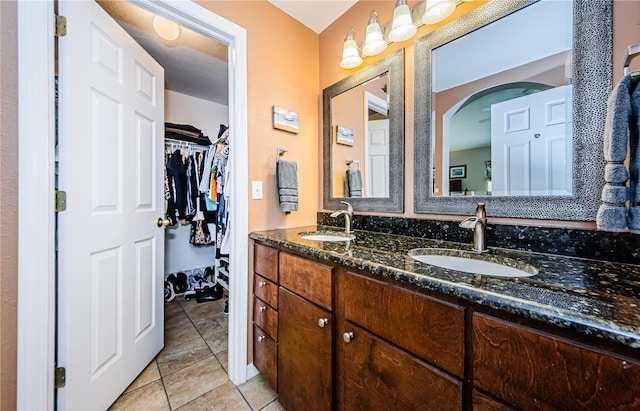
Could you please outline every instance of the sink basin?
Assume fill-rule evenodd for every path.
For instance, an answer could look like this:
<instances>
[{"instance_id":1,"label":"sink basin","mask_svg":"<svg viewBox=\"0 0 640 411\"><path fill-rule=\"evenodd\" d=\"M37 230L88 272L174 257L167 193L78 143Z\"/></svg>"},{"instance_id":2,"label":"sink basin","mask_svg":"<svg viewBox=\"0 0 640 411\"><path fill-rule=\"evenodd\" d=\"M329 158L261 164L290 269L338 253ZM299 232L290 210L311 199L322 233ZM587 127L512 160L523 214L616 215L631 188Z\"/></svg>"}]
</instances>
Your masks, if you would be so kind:
<instances>
[{"instance_id":1,"label":"sink basin","mask_svg":"<svg viewBox=\"0 0 640 411\"><path fill-rule=\"evenodd\" d=\"M298 236L304 239L317 241L328 242L335 242L348 241L354 239L355 237L354 235L338 232L324 231L319 232L307 232L299 233Z\"/></svg>"},{"instance_id":2,"label":"sink basin","mask_svg":"<svg viewBox=\"0 0 640 411\"><path fill-rule=\"evenodd\" d=\"M538 274L539 270L535 267L525 263L509 258L483 255L482 258L479 254L458 250L430 249L414 249L409 251L409 256L420 262L439 267L473 274L503 277L529 277ZM494 261L489 261L486 259L494 259Z\"/></svg>"}]
</instances>

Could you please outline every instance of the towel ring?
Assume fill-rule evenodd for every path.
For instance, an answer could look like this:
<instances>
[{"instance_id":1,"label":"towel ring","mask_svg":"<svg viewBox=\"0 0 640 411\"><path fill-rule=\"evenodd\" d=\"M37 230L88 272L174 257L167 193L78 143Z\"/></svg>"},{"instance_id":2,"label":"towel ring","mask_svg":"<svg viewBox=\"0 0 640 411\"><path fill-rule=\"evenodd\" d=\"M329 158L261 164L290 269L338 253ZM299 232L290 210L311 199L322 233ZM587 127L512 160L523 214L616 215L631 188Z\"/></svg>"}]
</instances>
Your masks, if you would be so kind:
<instances>
[{"instance_id":1,"label":"towel ring","mask_svg":"<svg viewBox=\"0 0 640 411\"><path fill-rule=\"evenodd\" d=\"M357 169L360 170L360 161L358 160L346 160L346 164L349 169L352 163L355 163L357 165Z\"/></svg>"},{"instance_id":2,"label":"towel ring","mask_svg":"<svg viewBox=\"0 0 640 411\"><path fill-rule=\"evenodd\" d=\"M277 158L279 158L284 155L285 152L288 152L288 148L282 147L277 147Z\"/></svg>"},{"instance_id":3,"label":"towel ring","mask_svg":"<svg viewBox=\"0 0 640 411\"><path fill-rule=\"evenodd\" d=\"M625 57L623 68L624 75L630 74L629 73L629 66L631 61L635 57L639 55L640 55L640 44L635 44L637 45L630 45L627 50L627 53Z\"/></svg>"}]
</instances>

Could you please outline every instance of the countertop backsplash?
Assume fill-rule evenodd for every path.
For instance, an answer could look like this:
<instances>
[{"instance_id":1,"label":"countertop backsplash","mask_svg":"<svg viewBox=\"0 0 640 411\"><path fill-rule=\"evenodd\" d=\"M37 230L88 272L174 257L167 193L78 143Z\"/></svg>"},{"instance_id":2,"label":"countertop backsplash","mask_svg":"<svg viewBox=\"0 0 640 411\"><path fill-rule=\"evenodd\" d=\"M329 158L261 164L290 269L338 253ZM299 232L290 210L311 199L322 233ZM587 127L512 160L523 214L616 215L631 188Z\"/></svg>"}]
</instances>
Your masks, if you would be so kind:
<instances>
[{"instance_id":1,"label":"countertop backsplash","mask_svg":"<svg viewBox=\"0 0 640 411\"><path fill-rule=\"evenodd\" d=\"M640 264L640 236L628 233L614 233L592 230L569 229L535 226L492 224L490 218L487 227L487 243L489 247L496 247L529 252L536 252L622 263ZM430 239L472 244L472 234L470 230L459 227L457 222L438 220L353 214L353 229ZM329 213L317 212L317 225L344 227L344 221L342 217L332 219Z\"/></svg>"}]
</instances>

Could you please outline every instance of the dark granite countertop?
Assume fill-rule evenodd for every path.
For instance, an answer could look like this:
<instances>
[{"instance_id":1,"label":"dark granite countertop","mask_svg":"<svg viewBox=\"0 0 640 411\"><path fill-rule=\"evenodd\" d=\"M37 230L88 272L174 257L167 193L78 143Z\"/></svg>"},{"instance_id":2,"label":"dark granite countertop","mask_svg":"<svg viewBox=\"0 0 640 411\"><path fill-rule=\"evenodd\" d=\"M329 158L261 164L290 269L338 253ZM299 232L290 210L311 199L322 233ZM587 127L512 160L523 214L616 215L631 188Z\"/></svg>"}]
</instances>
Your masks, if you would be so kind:
<instances>
[{"instance_id":1,"label":"dark granite countertop","mask_svg":"<svg viewBox=\"0 0 640 411\"><path fill-rule=\"evenodd\" d=\"M346 266L364 270L377 275L506 311L624 344L634 348L640 348L640 265L606 262L581 258L489 247L490 251L476 257L490 261L498 261L502 258L511 258L538 268L540 273L532 277L508 278L475 275L428 265L417 261L408 255L408 251L415 248L438 248L460 250L470 250L470 244L450 242L356 230L355 239L348 242L322 242L303 239L297 234L309 231L341 231L335 228L324 226L308 226L302 227L254 232L249 235L252 239L306 254Z\"/></svg>"}]
</instances>

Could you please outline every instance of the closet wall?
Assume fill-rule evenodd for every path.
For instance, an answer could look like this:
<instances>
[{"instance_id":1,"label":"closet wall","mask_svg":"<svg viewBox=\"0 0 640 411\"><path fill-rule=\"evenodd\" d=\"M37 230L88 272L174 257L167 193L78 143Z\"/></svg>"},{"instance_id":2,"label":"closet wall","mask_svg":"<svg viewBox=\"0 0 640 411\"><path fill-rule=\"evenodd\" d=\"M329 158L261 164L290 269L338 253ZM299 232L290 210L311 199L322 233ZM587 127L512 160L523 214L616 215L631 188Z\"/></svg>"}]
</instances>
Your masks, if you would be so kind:
<instances>
[{"instance_id":1,"label":"closet wall","mask_svg":"<svg viewBox=\"0 0 640 411\"><path fill-rule=\"evenodd\" d=\"M209 136L214 142L217 137L220 124L228 124L229 111L227 106L172 91L165 90L165 121L180 124L190 124L202 130L203 134ZM168 227L165 233L165 274L215 265L215 246L196 247L189 243L190 225L183 226L177 225L172 227ZM215 234L215 224L209 224L210 231Z\"/></svg>"}]
</instances>

